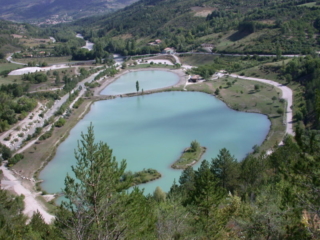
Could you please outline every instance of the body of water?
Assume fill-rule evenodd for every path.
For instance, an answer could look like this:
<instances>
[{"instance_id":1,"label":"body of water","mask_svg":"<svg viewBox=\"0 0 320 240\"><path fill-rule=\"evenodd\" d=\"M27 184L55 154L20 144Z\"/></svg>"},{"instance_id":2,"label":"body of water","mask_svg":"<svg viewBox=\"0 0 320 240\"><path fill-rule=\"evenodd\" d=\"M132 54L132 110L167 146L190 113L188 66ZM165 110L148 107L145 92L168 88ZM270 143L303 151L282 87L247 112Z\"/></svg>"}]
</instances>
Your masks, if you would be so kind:
<instances>
[{"instance_id":1,"label":"body of water","mask_svg":"<svg viewBox=\"0 0 320 240\"><path fill-rule=\"evenodd\" d=\"M103 95L116 95L136 92L136 82L139 81L139 91L145 90L144 91L162 88L174 85L179 82L179 76L176 74L168 71L154 70L150 70L146 71L135 71L129 72L121 76L115 81L106 87L101 93Z\"/></svg>"},{"instance_id":2,"label":"body of water","mask_svg":"<svg viewBox=\"0 0 320 240\"><path fill-rule=\"evenodd\" d=\"M230 109L221 101L210 95L197 92L164 92L150 95L126 98L118 98L111 100L95 102L92 106L90 112L72 129L68 138L58 147L56 155L40 174L40 178L44 180L42 188L51 193L60 192L64 185L64 179L67 173L72 174L71 165L75 165L74 151L77 147L77 142L80 138L81 131L86 133L91 121L94 126L96 140L105 142L113 149L113 153L119 161L123 159L127 159L127 170L136 171L151 168L158 170L162 175L161 179L142 185L146 193L152 193L158 185L165 191L169 190L174 180L178 181L182 171L171 169L171 165L181 154L184 148L188 147L193 140L197 140L201 145L207 147L207 151L202 158L209 160L216 157L220 149L227 148L238 160L242 160L255 144L260 145L268 134L270 123L266 116L259 114L239 112ZM193 166L198 169L200 162Z\"/></svg>"}]
</instances>

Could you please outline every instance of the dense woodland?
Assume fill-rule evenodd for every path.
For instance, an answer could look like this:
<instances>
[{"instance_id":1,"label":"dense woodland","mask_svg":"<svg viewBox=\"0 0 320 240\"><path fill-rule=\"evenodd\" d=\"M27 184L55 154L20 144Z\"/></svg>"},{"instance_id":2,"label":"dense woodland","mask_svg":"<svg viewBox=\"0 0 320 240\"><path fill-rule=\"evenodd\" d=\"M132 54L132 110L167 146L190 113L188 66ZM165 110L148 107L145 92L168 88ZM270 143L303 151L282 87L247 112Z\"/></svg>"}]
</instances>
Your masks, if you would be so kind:
<instances>
[{"instance_id":1,"label":"dense woodland","mask_svg":"<svg viewBox=\"0 0 320 240\"><path fill-rule=\"evenodd\" d=\"M86 18L66 25L76 31L80 31L85 37L96 43L105 51L120 53L124 55L144 54L161 52L165 47L174 47L179 53L199 48L202 43L210 43L217 46L222 45L224 41L232 41L227 47L217 47L216 51L228 53L305 54L313 53L319 47L319 17L320 9L316 2L311 6L303 6L310 1L285 0L281 1L262 0L258 1L237 1L201 0L173 1L142 0L113 14L105 16ZM211 9L213 13L202 17L196 16L197 11ZM146 44L158 38L163 40L161 44L153 46ZM222 38L230 31L234 33L225 40Z\"/></svg>"}]
</instances>

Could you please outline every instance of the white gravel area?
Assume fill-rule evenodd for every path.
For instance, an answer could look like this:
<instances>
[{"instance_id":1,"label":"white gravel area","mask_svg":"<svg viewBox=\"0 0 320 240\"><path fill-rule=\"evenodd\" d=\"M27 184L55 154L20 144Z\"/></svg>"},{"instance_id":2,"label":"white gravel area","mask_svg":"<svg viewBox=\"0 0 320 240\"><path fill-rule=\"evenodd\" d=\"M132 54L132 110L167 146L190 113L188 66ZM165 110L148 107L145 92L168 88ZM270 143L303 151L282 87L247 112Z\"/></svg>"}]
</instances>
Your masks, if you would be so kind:
<instances>
[{"instance_id":1,"label":"white gravel area","mask_svg":"<svg viewBox=\"0 0 320 240\"><path fill-rule=\"evenodd\" d=\"M171 61L162 59L149 59L151 60L146 60L143 62L137 62L140 64L145 64L147 62L149 65L152 61L154 64L162 64L173 65L173 63Z\"/></svg>"},{"instance_id":2,"label":"white gravel area","mask_svg":"<svg viewBox=\"0 0 320 240\"><path fill-rule=\"evenodd\" d=\"M58 69L69 68L69 66L65 64L62 64L58 65L54 65L46 67L28 67L20 69L15 70L9 73L9 75L21 75L29 73L33 73L42 71L46 72L46 71Z\"/></svg>"},{"instance_id":3,"label":"white gravel area","mask_svg":"<svg viewBox=\"0 0 320 240\"><path fill-rule=\"evenodd\" d=\"M23 186L21 181L13 175L11 171L7 169L3 164L0 168L2 171L6 180L5 183L9 186L2 185L1 187L6 189L11 188L17 195L21 195L21 194L25 196L24 200L25 208L23 212L26 215L31 219L32 215L38 211L42 216L45 222L49 224L52 222L55 217L47 212L47 211L44 206L37 198L38 194L36 193L32 193L30 190Z\"/></svg>"}]
</instances>

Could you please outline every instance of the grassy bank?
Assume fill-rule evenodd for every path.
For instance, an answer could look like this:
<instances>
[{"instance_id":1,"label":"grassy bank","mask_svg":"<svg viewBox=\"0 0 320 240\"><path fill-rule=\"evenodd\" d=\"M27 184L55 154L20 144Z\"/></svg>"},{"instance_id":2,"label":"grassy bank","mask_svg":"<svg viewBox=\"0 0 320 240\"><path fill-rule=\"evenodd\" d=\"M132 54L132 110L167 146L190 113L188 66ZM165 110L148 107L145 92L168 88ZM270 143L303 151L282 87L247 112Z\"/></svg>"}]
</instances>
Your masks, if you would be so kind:
<instances>
[{"instance_id":1,"label":"grassy bank","mask_svg":"<svg viewBox=\"0 0 320 240\"><path fill-rule=\"evenodd\" d=\"M137 185L145 183L156 180L157 179L161 178L161 175L157 170L153 169L144 169L141 171L137 172L133 174L132 173L133 181L133 185Z\"/></svg>"},{"instance_id":2,"label":"grassy bank","mask_svg":"<svg viewBox=\"0 0 320 240\"><path fill-rule=\"evenodd\" d=\"M206 148L204 147L198 147L196 151L194 151L190 148L192 147L189 147L185 149L179 158L171 167L175 169L184 169L195 164L201 159L202 155L206 152Z\"/></svg>"},{"instance_id":3,"label":"grassy bank","mask_svg":"<svg viewBox=\"0 0 320 240\"><path fill-rule=\"evenodd\" d=\"M272 148L282 140L285 133L284 115L285 103L279 98L280 94L280 90L270 85L258 82L227 77L223 77L215 80L186 86L188 91L199 91L215 95L233 109L240 111L258 113L267 115L271 123L270 131L266 139L260 148L260 150L264 150L266 151ZM217 95L214 93L219 89L219 94Z\"/></svg>"}]
</instances>

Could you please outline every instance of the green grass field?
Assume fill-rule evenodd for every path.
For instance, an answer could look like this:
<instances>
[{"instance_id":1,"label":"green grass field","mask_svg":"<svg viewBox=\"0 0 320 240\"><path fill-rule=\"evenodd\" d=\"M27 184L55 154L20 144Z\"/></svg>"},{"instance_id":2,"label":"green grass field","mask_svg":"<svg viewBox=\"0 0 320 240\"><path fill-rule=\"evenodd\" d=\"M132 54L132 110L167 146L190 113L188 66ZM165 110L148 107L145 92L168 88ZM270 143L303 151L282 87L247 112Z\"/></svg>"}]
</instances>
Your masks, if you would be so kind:
<instances>
[{"instance_id":1,"label":"green grass field","mask_svg":"<svg viewBox=\"0 0 320 240\"><path fill-rule=\"evenodd\" d=\"M242 71L236 72L236 74L243 74L246 76L262 78L267 79L274 80L282 84L284 84L288 87L293 91L293 113L294 113L302 108L306 105L306 103L303 97L304 91L304 86L303 86L296 82L292 81L289 83L284 80L280 77L281 71L281 67L284 63L285 65L293 59L285 59L287 60L282 60L278 62L271 63L267 63L262 65L247 69ZM295 126L295 121L294 124Z\"/></svg>"},{"instance_id":2,"label":"green grass field","mask_svg":"<svg viewBox=\"0 0 320 240\"><path fill-rule=\"evenodd\" d=\"M199 66L201 65L213 63L213 60L219 57L217 56L212 55L206 54L208 55L202 54L184 54L179 56L182 63L185 64L193 66Z\"/></svg>"},{"instance_id":3,"label":"green grass field","mask_svg":"<svg viewBox=\"0 0 320 240\"><path fill-rule=\"evenodd\" d=\"M6 70L13 70L18 69L23 67L20 65L15 64L11 63L0 63L0 72Z\"/></svg>"},{"instance_id":4,"label":"green grass field","mask_svg":"<svg viewBox=\"0 0 320 240\"><path fill-rule=\"evenodd\" d=\"M33 62L37 63L41 62L46 62L48 64L63 63L72 62L71 60L71 56L66 56L62 57L50 57L32 58L25 58L13 59L13 61L24 63Z\"/></svg>"},{"instance_id":5,"label":"green grass field","mask_svg":"<svg viewBox=\"0 0 320 240\"><path fill-rule=\"evenodd\" d=\"M0 76L0 85L5 84L10 84L15 83L19 84L22 83L21 76L8 76L6 77Z\"/></svg>"},{"instance_id":6,"label":"green grass field","mask_svg":"<svg viewBox=\"0 0 320 240\"><path fill-rule=\"evenodd\" d=\"M281 60L276 62L272 62L263 64L249 68L236 72L234 73L239 75L241 74L247 76L261 78L269 79L270 80L274 80L278 81L281 80L279 76L281 75L280 70L283 64L284 65L288 63L288 62L292 60L293 59L284 59L286 60Z\"/></svg>"},{"instance_id":7,"label":"green grass field","mask_svg":"<svg viewBox=\"0 0 320 240\"><path fill-rule=\"evenodd\" d=\"M317 5L316 2L310 2L308 3L303 4L297 6L299 7L310 7L308 8L315 7L320 7L320 5Z\"/></svg>"}]
</instances>

